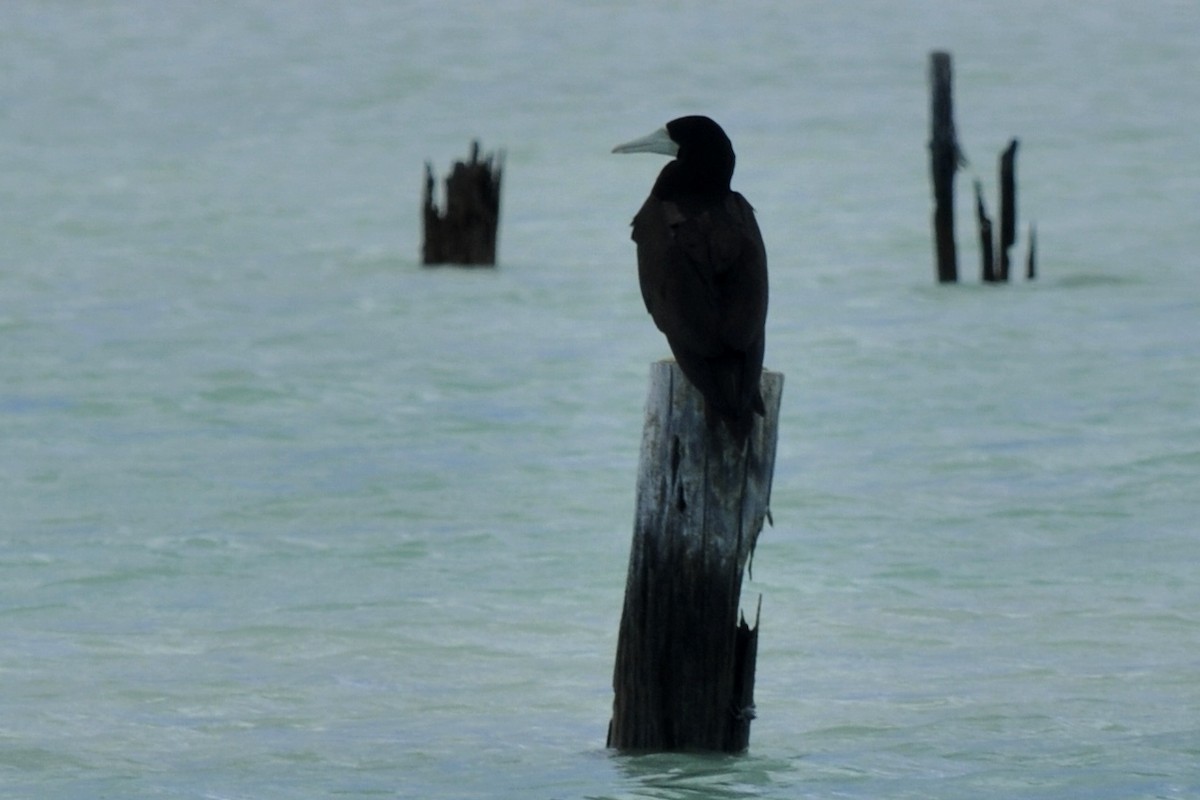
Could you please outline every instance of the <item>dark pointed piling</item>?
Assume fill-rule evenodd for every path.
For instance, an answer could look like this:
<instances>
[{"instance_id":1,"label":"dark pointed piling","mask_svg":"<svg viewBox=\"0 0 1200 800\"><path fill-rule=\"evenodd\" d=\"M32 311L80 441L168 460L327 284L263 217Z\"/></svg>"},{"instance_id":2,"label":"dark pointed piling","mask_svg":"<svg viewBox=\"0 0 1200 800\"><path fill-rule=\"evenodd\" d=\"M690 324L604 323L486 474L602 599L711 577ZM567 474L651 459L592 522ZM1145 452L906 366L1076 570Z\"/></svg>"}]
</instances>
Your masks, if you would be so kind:
<instances>
[{"instance_id":1,"label":"dark pointed piling","mask_svg":"<svg viewBox=\"0 0 1200 800\"><path fill-rule=\"evenodd\" d=\"M422 256L424 264L494 265L496 261L496 246L498 230L503 154L490 154L480 161L478 141L473 141L470 162L457 161L445 181L446 205L444 212L439 210L434 199L434 177L432 165L427 162L423 198L423 224L424 234Z\"/></svg>"},{"instance_id":2,"label":"dark pointed piling","mask_svg":"<svg viewBox=\"0 0 1200 800\"><path fill-rule=\"evenodd\" d=\"M980 240L981 262L981 280L985 283L991 283L996 282L993 243L992 223L986 212L981 182L975 179L974 186L976 201L976 213Z\"/></svg>"},{"instance_id":3,"label":"dark pointed piling","mask_svg":"<svg viewBox=\"0 0 1200 800\"><path fill-rule=\"evenodd\" d=\"M1036 277L1036 226L1031 223L1028 236L1028 246L1026 262L1026 276L1027 280L1034 280Z\"/></svg>"},{"instance_id":4,"label":"dark pointed piling","mask_svg":"<svg viewBox=\"0 0 1200 800\"><path fill-rule=\"evenodd\" d=\"M628 751L705 750L731 753L746 750L754 710L753 691L758 628L738 617L742 578L768 512L783 375L764 370L760 386L767 414L757 417L745 442L736 440L724 425L707 424L703 398L672 360L653 363L639 465L636 516L614 671L614 702L607 742L610 747Z\"/></svg>"},{"instance_id":5,"label":"dark pointed piling","mask_svg":"<svg viewBox=\"0 0 1200 800\"><path fill-rule=\"evenodd\" d=\"M951 55L947 52L935 51L930 54L929 78L931 86L931 138L929 143L934 201L933 223L937 274L940 283L957 282L957 258L954 234L954 175L962 160L953 119Z\"/></svg>"},{"instance_id":6,"label":"dark pointed piling","mask_svg":"<svg viewBox=\"0 0 1200 800\"><path fill-rule=\"evenodd\" d=\"M999 280L1008 282L1010 274L1010 250L1016 239L1017 211L1016 196L1015 161L1019 141L1014 137L999 157L1000 210L999 271Z\"/></svg>"}]
</instances>

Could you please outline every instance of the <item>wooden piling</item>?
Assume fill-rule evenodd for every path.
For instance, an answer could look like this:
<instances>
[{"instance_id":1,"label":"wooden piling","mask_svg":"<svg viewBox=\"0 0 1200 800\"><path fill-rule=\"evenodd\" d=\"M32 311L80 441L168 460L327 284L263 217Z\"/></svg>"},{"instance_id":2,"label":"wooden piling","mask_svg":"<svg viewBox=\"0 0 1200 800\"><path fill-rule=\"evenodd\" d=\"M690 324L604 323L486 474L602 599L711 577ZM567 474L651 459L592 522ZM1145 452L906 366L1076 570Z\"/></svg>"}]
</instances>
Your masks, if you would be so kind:
<instances>
[{"instance_id":1,"label":"wooden piling","mask_svg":"<svg viewBox=\"0 0 1200 800\"><path fill-rule=\"evenodd\" d=\"M724 425L708 426L702 397L671 359L652 364L638 474L636 517L614 671L614 701L607 746L629 751L695 750L737 752L747 749L754 711L753 690L758 628L738 618L742 577L768 512L783 375L764 370L761 385L767 415L756 419L746 441L736 441Z\"/></svg>"},{"instance_id":2,"label":"wooden piling","mask_svg":"<svg viewBox=\"0 0 1200 800\"><path fill-rule=\"evenodd\" d=\"M935 51L930 54L929 77L931 88L931 138L929 143L934 201L933 222L937 277L940 283L957 282L957 258L954 234L954 175L962 160L953 119L951 54L943 51Z\"/></svg>"},{"instance_id":3,"label":"wooden piling","mask_svg":"<svg viewBox=\"0 0 1200 800\"><path fill-rule=\"evenodd\" d=\"M1000 226L998 279L1007 282L1010 276L1010 250L1016 239L1016 198L1015 159L1019 141L1014 137L999 157L1000 210L999 218Z\"/></svg>"},{"instance_id":4,"label":"wooden piling","mask_svg":"<svg viewBox=\"0 0 1200 800\"><path fill-rule=\"evenodd\" d=\"M993 245L992 223L986 212L981 181L975 179L974 186L976 201L976 214L980 241L981 261L981 280L985 283L992 283L996 281Z\"/></svg>"},{"instance_id":5,"label":"wooden piling","mask_svg":"<svg viewBox=\"0 0 1200 800\"><path fill-rule=\"evenodd\" d=\"M434 177L432 165L427 162L423 198L423 225L424 233L422 256L424 264L495 265L499 215L503 154L490 154L481 161L479 154L479 141L473 141L470 162L457 161L445 181L446 208L440 212L434 199Z\"/></svg>"}]
</instances>

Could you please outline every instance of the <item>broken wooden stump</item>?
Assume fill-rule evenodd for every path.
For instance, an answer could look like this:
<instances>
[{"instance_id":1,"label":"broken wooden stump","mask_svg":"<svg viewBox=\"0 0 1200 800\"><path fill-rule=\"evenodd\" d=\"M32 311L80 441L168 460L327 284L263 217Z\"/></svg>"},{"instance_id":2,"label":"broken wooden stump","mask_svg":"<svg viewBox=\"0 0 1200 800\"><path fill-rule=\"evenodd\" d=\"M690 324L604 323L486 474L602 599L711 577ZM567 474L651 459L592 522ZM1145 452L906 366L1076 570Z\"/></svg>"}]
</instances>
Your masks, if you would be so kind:
<instances>
[{"instance_id":1,"label":"broken wooden stump","mask_svg":"<svg viewBox=\"0 0 1200 800\"><path fill-rule=\"evenodd\" d=\"M422 256L424 264L494 265L496 261L496 246L498 230L503 154L490 154L480 161L478 141L473 141L470 162L457 161L445 181L445 210L440 212L434 200L434 177L432 165L427 162L423 198L423 222L424 234Z\"/></svg>"},{"instance_id":2,"label":"broken wooden stump","mask_svg":"<svg viewBox=\"0 0 1200 800\"><path fill-rule=\"evenodd\" d=\"M951 55L943 50L930 53L929 79L931 86L931 124L930 155L934 202L933 222L937 277L940 283L957 282L957 258L954 234L954 175L962 160L953 119Z\"/></svg>"},{"instance_id":3,"label":"broken wooden stump","mask_svg":"<svg viewBox=\"0 0 1200 800\"><path fill-rule=\"evenodd\" d=\"M957 141L952 110L951 55L943 51L934 51L930 53L929 76L932 96L930 154L934 201L933 224L937 275L940 283L957 282L957 257L954 233L954 174L958 167L967 165ZM1016 158L1019 140L1013 137L998 158L999 186L998 230L994 229L985 207L981 181L975 179L974 184L982 266L981 274L983 283L1009 282L1012 268L1011 250L1016 241L1017 217ZM1031 225L1026 267L1026 278L1032 280L1036 274L1036 239Z\"/></svg>"},{"instance_id":4,"label":"broken wooden stump","mask_svg":"<svg viewBox=\"0 0 1200 800\"><path fill-rule=\"evenodd\" d=\"M708 426L703 399L673 360L652 364L638 474L636 515L614 671L614 705L606 744L617 749L646 751L693 750L739 752L747 748L754 711L753 690L757 643L757 618L752 629L739 614L742 577L768 513L783 375L764 370L761 385L767 415L756 418L746 441L736 441L724 425Z\"/></svg>"}]
</instances>

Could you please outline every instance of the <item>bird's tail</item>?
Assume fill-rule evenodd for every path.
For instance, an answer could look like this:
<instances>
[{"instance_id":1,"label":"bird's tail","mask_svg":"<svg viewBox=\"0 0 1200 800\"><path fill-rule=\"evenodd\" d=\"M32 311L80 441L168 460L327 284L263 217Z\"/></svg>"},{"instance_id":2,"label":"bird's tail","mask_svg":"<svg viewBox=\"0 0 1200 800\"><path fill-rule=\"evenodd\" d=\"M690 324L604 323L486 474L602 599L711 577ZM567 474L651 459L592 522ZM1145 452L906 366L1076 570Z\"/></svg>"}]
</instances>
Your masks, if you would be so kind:
<instances>
[{"instance_id":1,"label":"bird's tail","mask_svg":"<svg viewBox=\"0 0 1200 800\"><path fill-rule=\"evenodd\" d=\"M705 402L706 420L710 428L714 428L719 424L723 424L736 441L745 441L754 427L755 417L765 417L765 405L760 388L756 386L749 404L740 403L735 405L714 402L712 397L706 397Z\"/></svg>"}]
</instances>

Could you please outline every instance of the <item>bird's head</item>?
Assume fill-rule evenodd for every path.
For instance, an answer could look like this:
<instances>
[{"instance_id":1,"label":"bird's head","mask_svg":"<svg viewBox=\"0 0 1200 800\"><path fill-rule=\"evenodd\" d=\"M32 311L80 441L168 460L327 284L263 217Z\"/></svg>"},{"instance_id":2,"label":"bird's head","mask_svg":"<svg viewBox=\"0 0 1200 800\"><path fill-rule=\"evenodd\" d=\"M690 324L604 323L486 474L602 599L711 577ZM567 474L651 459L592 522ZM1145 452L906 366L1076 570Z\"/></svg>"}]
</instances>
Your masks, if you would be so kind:
<instances>
[{"instance_id":1,"label":"bird's head","mask_svg":"<svg viewBox=\"0 0 1200 800\"><path fill-rule=\"evenodd\" d=\"M694 115L674 119L651 134L617 146L612 153L657 153L675 157L677 163L671 179L681 187L693 191L728 191L735 164L735 155L729 138L716 122L706 116Z\"/></svg>"}]
</instances>

